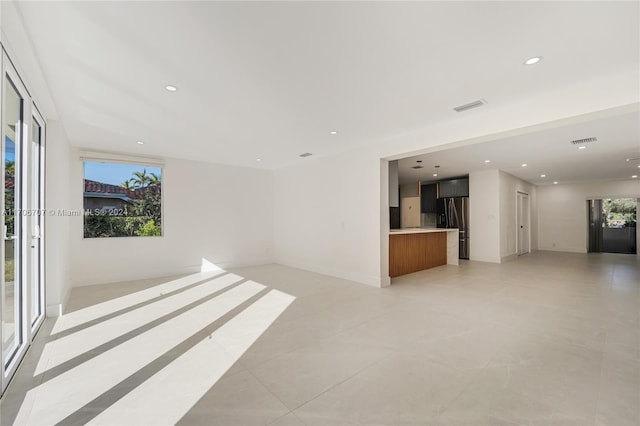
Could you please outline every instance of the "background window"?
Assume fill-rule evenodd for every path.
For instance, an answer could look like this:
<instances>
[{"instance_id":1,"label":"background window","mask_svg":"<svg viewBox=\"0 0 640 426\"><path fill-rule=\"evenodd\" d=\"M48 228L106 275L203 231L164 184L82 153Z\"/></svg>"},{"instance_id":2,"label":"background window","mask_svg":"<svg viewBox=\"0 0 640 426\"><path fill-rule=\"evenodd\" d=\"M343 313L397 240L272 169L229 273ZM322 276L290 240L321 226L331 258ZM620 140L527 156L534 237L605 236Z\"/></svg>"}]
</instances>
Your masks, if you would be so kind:
<instances>
[{"instance_id":1,"label":"background window","mask_svg":"<svg viewBox=\"0 0 640 426\"><path fill-rule=\"evenodd\" d=\"M83 197L84 217L84 238L147 236L162 236L162 222L161 189L162 171L161 167L117 163L84 161L84 193Z\"/></svg>"}]
</instances>

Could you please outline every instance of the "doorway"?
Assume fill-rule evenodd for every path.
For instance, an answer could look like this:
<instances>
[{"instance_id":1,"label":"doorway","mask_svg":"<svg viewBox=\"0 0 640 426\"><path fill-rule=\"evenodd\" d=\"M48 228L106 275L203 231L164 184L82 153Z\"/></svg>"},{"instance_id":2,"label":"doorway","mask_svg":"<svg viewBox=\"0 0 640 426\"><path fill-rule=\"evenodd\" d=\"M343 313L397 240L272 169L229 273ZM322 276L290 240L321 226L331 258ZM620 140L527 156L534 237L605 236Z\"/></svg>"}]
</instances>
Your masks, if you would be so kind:
<instances>
[{"instance_id":1,"label":"doorway","mask_svg":"<svg viewBox=\"0 0 640 426\"><path fill-rule=\"evenodd\" d=\"M588 201L589 223L588 238L589 244L588 251L593 252L637 254L637 200L633 198L610 198L608 199L596 199Z\"/></svg>"},{"instance_id":2,"label":"doorway","mask_svg":"<svg viewBox=\"0 0 640 426\"><path fill-rule=\"evenodd\" d=\"M529 194L517 191L516 197L517 195L516 204L517 210L516 217L517 237L516 235L517 243L517 252L519 256L530 252L530 215Z\"/></svg>"}]
</instances>

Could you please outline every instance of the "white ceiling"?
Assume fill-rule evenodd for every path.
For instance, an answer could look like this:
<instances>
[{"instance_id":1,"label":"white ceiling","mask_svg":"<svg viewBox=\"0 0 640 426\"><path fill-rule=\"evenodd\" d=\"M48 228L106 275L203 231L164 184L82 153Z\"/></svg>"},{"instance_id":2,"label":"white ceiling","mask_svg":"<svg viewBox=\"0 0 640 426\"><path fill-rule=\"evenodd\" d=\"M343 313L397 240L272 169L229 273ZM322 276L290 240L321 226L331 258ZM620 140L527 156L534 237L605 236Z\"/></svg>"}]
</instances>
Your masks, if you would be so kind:
<instances>
[{"instance_id":1,"label":"white ceiling","mask_svg":"<svg viewBox=\"0 0 640 426\"><path fill-rule=\"evenodd\" d=\"M156 2L147 2L19 2L19 7L64 127L73 145L89 148L195 159L253 167L276 168L302 161L298 156L305 151L324 156L453 118L452 107L482 97L491 105L506 105L542 93L621 72L638 70L640 50L638 31L638 2ZM524 59L543 54L544 60L531 68L523 65ZM179 87L175 94L163 90L168 83ZM570 134L592 134L588 129Z\"/></svg>"},{"instance_id":2,"label":"white ceiling","mask_svg":"<svg viewBox=\"0 0 640 426\"><path fill-rule=\"evenodd\" d=\"M555 181L563 184L585 181L596 181L630 179L634 175L640 175L640 115L636 107L618 109L618 113L575 123L558 125L547 129L528 132L517 136L506 137L483 143L443 150L438 152L414 156L399 160L399 183L427 182L459 176L480 170L499 169L537 185L551 184ZM594 137L598 141L574 145L570 141ZM440 166L437 170L438 176L434 177L436 165ZM422 164L422 169L411 168ZM577 148L585 145L584 149Z\"/></svg>"}]
</instances>

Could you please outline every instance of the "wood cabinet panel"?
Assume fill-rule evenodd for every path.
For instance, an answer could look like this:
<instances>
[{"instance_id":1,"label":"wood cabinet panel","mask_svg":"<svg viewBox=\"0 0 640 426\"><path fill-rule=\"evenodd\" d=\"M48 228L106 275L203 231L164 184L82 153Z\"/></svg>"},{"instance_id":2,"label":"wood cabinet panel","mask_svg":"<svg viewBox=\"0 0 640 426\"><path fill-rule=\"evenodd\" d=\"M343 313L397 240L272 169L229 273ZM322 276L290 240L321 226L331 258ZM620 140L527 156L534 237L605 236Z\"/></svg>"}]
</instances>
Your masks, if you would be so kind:
<instances>
[{"instance_id":1,"label":"wood cabinet panel","mask_svg":"<svg viewBox=\"0 0 640 426\"><path fill-rule=\"evenodd\" d=\"M447 262L447 236L446 232L437 232L433 233L424 233L389 235L389 272L391 277L394 277L446 264Z\"/></svg>"}]
</instances>

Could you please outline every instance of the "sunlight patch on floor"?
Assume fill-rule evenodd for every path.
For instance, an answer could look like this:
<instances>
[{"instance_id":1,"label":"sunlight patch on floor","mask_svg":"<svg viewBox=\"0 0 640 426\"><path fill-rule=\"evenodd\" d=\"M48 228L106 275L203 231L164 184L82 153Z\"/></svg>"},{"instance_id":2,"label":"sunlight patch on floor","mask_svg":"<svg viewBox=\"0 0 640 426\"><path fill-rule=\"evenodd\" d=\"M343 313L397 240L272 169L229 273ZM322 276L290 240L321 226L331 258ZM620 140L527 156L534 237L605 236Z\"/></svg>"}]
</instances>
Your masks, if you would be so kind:
<instances>
[{"instance_id":1,"label":"sunlight patch on floor","mask_svg":"<svg viewBox=\"0 0 640 426\"><path fill-rule=\"evenodd\" d=\"M222 269L217 265L202 257L201 262L201 272L210 272L221 271Z\"/></svg>"},{"instance_id":2,"label":"sunlight patch on floor","mask_svg":"<svg viewBox=\"0 0 640 426\"><path fill-rule=\"evenodd\" d=\"M152 322L157 319L183 308L218 291L222 290L244 279L234 274L226 274L184 291L101 322L50 342L45 345L34 374L37 375L58 366L99 346Z\"/></svg>"},{"instance_id":3,"label":"sunlight patch on floor","mask_svg":"<svg viewBox=\"0 0 640 426\"><path fill-rule=\"evenodd\" d=\"M51 333L53 335L83 324L101 317L148 301L171 292L187 287L201 281L213 278L224 273L224 271L215 271L201 272L171 281L143 290L120 297L66 314L58 318Z\"/></svg>"},{"instance_id":4,"label":"sunlight patch on floor","mask_svg":"<svg viewBox=\"0 0 640 426\"><path fill-rule=\"evenodd\" d=\"M15 420L15 424L54 424L61 421L135 373L173 348L265 289L265 286L252 281L247 281L119 345L49 380L45 377L45 382L28 391Z\"/></svg>"},{"instance_id":5,"label":"sunlight patch on floor","mask_svg":"<svg viewBox=\"0 0 640 426\"><path fill-rule=\"evenodd\" d=\"M226 372L296 298L276 290L271 291L157 373L97 416L87 424L105 425L176 424L195 404Z\"/></svg>"}]
</instances>

